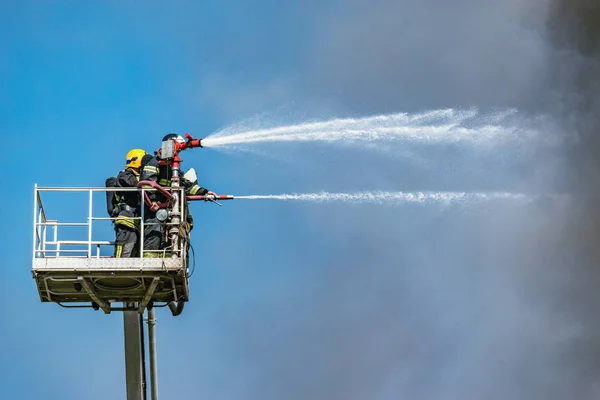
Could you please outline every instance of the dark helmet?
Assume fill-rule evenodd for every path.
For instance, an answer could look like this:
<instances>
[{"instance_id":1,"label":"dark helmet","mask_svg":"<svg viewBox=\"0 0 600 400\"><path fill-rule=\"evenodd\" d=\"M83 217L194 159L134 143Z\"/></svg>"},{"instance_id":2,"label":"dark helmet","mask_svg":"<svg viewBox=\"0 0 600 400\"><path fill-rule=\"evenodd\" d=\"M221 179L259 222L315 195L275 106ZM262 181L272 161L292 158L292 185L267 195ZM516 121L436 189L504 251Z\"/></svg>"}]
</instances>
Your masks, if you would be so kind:
<instances>
[{"instance_id":1,"label":"dark helmet","mask_svg":"<svg viewBox=\"0 0 600 400\"><path fill-rule=\"evenodd\" d=\"M171 140L173 140L180 143L185 143L185 139L182 136L175 133L170 133L163 137L162 141Z\"/></svg>"}]
</instances>

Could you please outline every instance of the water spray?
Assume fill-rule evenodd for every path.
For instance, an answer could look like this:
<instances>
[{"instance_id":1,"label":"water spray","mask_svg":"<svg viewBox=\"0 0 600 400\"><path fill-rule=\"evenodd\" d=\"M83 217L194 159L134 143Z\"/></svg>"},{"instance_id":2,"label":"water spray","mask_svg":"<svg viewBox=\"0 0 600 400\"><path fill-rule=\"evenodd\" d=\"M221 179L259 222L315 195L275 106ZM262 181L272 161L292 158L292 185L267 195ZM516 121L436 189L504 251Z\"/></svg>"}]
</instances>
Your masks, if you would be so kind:
<instances>
[{"instance_id":1,"label":"water spray","mask_svg":"<svg viewBox=\"0 0 600 400\"><path fill-rule=\"evenodd\" d=\"M460 112L450 109L412 115L404 114L397 114L356 119L342 119L234 134L220 138L193 138L189 133L185 133L186 140L165 140L157 154L173 168L173 176L178 186L180 158L179 152L193 148L213 147L230 143L242 143L284 140L328 140L323 137L326 132L334 136L330 140L355 139L367 134L370 139L380 138L378 132L385 134L414 133L419 131L412 128L420 127L431 133L435 132L442 133L454 129L459 122L477 116L477 111ZM323 203L329 202L394 204L465 203L498 200L531 200L530 196L520 193L498 192L477 192L423 191L409 192L363 191L350 193L333 193L329 192L255 195L188 195L185 200L211 202L221 206L220 201L231 200L272 200ZM139 186L149 186L162 193L169 200L158 207L171 210L170 214L165 210L161 214L166 219L174 213L173 209L178 201L176 194L151 181L140 181ZM340 129L351 125L357 128L363 128L372 123L399 125L395 127L379 126L368 131ZM435 127L424 125L439 120L447 122ZM496 114L493 120L501 120L511 113ZM461 128L452 132L473 133L467 128ZM144 201L149 204L149 195L145 194ZM494 131L495 128L488 126L488 130ZM491 120L489 114L486 119Z\"/></svg>"},{"instance_id":2,"label":"water spray","mask_svg":"<svg viewBox=\"0 0 600 400\"><path fill-rule=\"evenodd\" d=\"M521 193L499 192L395 192L373 191L362 191L364 192L342 193L321 192L315 193L288 194L250 195L219 195L215 196L211 195L187 196L187 200L200 200L213 202L220 205L219 200L269 200L292 201L322 203L337 202L354 203L401 204L458 203L468 203L498 200L529 201L533 197Z\"/></svg>"},{"instance_id":3,"label":"water spray","mask_svg":"<svg viewBox=\"0 0 600 400\"><path fill-rule=\"evenodd\" d=\"M208 136L202 140L202 147L214 148L271 142L304 142L311 141L352 143L357 142L366 142L373 143L395 141L422 143L447 143L464 142L477 144L510 138L517 139L536 133L536 131L512 126L508 118L516 114L516 110L509 110L493 113L481 113L474 109L465 110L443 109L414 114L400 113L359 118L334 119L326 121L303 123L295 125L288 125L265 129L243 130L236 128L227 128Z\"/></svg>"},{"instance_id":4,"label":"water spray","mask_svg":"<svg viewBox=\"0 0 600 400\"><path fill-rule=\"evenodd\" d=\"M339 202L351 203L404 204L413 203L417 204L440 203L467 203L498 200L528 201L533 198L529 195L521 193L501 192L462 192L440 191L395 192L383 191L368 191L345 193L322 192L305 193L254 195L191 195L186 196L187 201L201 201L212 202L221 206L219 201L232 200L269 200L292 201L320 203ZM169 208L174 198L171 193L153 181L140 181L140 185L148 185L159 191L171 201L160 205L161 209Z\"/></svg>"}]
</instances>

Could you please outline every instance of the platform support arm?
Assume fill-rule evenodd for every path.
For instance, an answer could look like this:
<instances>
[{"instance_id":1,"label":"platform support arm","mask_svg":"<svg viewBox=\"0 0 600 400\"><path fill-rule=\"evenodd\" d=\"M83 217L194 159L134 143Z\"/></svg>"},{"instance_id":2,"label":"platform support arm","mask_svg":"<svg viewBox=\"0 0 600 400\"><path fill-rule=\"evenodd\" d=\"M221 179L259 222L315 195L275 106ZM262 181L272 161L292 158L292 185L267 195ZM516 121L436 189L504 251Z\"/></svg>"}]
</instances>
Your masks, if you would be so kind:
<instances>
[{"instance_id":1,"label":"platform support arm","mask_svg":"<svg viewBox=\"0 0 600 400\"><path fill-rule=\"evenodd\" d=\"M89 281L84 278L80 276L77 279L78 281L90 296L99 306L106 314L109 314L111 310L110 304L105 301L106 300L101 299Z\"/></svg>"},{"instance_id":2,"label":"platform support arm","mask_svg":"<svg viewBox=\"0 0 600 400\"><path fill-rule=\"evenodd\" d=\"M142 301L139 306L138 311L139 314L143 314L145 309L149 302L159 282L159 278L158 277L154 277L151 283L147 289Z\"/></svg>"}]
</instances>

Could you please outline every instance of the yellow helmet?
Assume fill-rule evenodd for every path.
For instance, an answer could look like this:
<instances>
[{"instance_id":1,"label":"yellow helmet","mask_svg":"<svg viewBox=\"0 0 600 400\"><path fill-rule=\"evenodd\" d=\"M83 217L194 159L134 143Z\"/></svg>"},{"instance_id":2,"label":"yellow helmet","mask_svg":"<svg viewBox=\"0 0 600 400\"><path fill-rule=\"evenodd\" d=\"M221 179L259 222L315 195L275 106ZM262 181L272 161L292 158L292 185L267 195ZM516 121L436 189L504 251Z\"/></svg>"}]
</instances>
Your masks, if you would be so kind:
<instances>
[{"instance_id":1,"label":"yellow helmet","mask_svg":"<svg viewBox=\"0 0 600 400\"><path fill-rule=\"evenodd\" d=\"M128 152L126 156L126 167L136 168L140 168L142 159L146 153L144 150L140 149L133 149Z\"/></svg>"}]
</instances>

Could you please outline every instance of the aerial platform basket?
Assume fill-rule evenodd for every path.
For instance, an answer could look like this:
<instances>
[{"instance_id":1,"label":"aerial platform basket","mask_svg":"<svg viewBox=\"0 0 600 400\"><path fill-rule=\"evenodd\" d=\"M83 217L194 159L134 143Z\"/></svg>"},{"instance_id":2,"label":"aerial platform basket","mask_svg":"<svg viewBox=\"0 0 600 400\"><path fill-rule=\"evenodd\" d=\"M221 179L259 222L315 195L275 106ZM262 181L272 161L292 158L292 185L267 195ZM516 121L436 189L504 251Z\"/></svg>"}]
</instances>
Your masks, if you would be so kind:
<instances>
[{"instance_id":1,"label":"aerial platform basket","mask_svg":"<svg viewBox=\"0 0 600 400\"><path fill-rule=\"evenodd\" d=\"M32 274L42 302L53 302L65 307L89 307L100 308L106 313L118 310L130 309L123 306L115 307L115 302L136 307L141 314L147 306L168 305L172 311L181 309L189 297L188 275L187 239L185 235L179 235L177 245L167 253L163 250L154 252L156 257L114 258L114 232L111 218L106 215L106 191L129 190L142 192L154 189L118 188L43 188L36 185L34 191L33 248ZM144 224L140 224L139 254L149 254L143 247ZM187 214L185 201L179 203L183 223ZM168 219L165 223L167 230L171 227ZM45 199L54 195L62 198ZM185 198L183 194L177 198ZM42 197L46 203L44 208Z\"/></svg>"}]
</instances>

